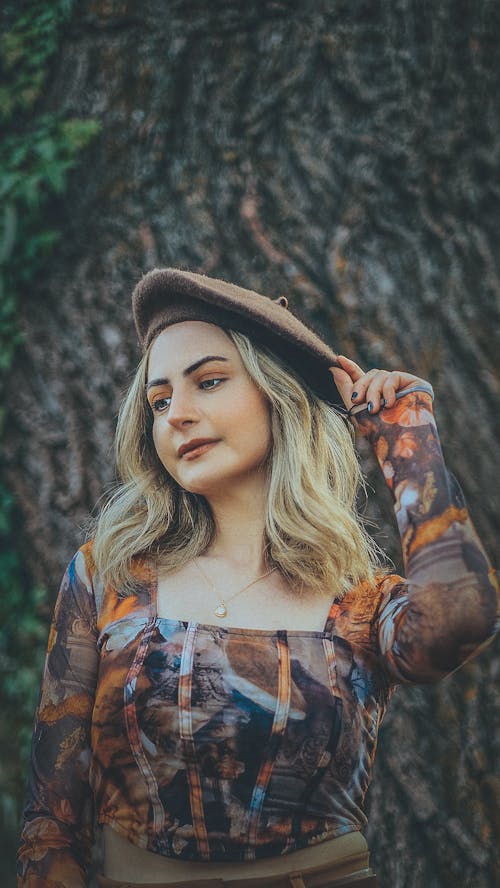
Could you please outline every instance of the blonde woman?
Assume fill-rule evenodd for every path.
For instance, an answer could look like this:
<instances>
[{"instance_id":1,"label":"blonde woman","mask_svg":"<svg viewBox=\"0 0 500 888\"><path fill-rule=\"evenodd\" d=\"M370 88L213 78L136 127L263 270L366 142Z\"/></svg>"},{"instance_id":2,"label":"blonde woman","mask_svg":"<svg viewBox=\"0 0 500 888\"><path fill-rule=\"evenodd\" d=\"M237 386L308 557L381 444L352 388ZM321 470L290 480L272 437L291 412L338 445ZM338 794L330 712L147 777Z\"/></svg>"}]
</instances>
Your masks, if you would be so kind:
<instances>
[{"instance_id":1,"label":"blonde woman","mask_svg":"<svg viewBox=\"0 0 500 888\"><path fill-rule=\"evenodd\" d=\"M460 487L445 467L433 413L431 384L404 371L362 370L355 362L334 353L288 309L286 298L272 300L224 282L174 268L147 273L133 294L135 322L145 353L121 412L117 433L117 461L123 483L101 513L93 539L78 551L63 579L53 622L33 742L32 765L18 868L19 886L85 886L94 818L103 830L105 854L100 886L303 886L375 886L362 831L366 824L363 805L372 770L380 721L396 684L435 681L457 668L493 636L497 606L498 581L471 523ZM403 549L406 578L389 573L355 509L362 478L354 447L355 429L370 440L392 496Z\"/></svg>"}]
</instances>

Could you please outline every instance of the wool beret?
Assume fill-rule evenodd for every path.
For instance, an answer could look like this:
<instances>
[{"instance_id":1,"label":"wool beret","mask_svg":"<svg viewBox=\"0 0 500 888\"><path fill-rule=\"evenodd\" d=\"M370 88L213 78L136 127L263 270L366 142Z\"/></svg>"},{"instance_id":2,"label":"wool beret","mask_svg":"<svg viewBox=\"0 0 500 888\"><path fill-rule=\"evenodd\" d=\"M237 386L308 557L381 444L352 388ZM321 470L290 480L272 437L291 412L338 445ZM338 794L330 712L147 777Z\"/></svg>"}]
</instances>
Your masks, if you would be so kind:
<instances>
[{"instance_id":1,"label":"wool beret","mask_svg":"<svg viewBox=\"0 0 500 888\"><path fill-rule=\"evenodd\" d=\"M173 324L191 320L202 321L246 334L255 344L264 346L277 355L298 373L320 397L332 403L343 404L328 367L339 365L336 355L324 341L289 310L287 297L281 296L274 300L250 290L216 278L174 268L162 268L148 271L135 287L132 299L134 319L139 339L144 350L162 330Z\"/></svg>"}]
</instances>

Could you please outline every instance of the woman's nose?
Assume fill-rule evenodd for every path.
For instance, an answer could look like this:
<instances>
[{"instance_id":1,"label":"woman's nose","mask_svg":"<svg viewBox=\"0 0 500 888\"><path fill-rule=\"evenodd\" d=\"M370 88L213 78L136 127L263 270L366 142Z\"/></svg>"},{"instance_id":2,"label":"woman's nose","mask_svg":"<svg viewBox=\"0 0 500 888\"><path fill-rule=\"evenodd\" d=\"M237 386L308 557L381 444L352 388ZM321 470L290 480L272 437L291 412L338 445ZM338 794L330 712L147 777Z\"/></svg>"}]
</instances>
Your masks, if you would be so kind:
<instances>
[{"instance_id":1,"label":"woman's nose","mask_svg":"<svg viewBox=\"0 0 500 888\"><path fill-rule=\"evenodd\" d=\"M195 422L197 418L197 411L192 399L187 392L177 391L172 393L169 407L167 417L169 424L176 428L185 424Z\"/></svg>"}]
</instances>

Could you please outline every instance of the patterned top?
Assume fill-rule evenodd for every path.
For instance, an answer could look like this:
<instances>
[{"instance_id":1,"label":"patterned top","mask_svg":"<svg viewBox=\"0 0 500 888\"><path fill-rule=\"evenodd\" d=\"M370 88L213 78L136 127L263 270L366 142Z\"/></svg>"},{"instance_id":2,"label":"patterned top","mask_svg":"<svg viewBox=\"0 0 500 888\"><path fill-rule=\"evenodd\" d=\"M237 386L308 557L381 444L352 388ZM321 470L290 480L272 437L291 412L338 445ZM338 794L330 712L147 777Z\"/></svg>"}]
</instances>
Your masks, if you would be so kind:
<instances>
[{"instance_id":1,"label":"patterned top","mask_svg":"<svg viewBox=\"0 0 500 888\"><path fill-rule=\"evenodd\" d=\"M363 805L373 766L378 728L396 683L434 681L451 672L493 636L499 583L472 525L459 485L444 464L429 393L414 390L371 418L365 408L355 422L371 442L394 501L407 578L379 575L375 584L360 583L332 605L323 631L274 631L220 627L157 617L154 563L137 557L133 568L140 585L132 598L102 586L93 564L91 543L81 547L66 571L55 610L33 740L32 761L18 869L20 886L85 886L94 815L139 847L173 858L207 861L241 861L288 853L365 826Z\"/></svg>"}]
</instances>

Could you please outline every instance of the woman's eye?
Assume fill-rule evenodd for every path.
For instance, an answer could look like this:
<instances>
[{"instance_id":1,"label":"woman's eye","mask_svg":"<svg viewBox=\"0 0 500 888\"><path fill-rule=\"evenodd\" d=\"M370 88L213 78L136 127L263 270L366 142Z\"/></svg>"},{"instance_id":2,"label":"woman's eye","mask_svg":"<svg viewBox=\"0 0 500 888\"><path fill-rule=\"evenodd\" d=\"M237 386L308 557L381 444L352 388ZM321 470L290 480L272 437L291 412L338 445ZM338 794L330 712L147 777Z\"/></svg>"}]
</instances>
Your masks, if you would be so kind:
<instances>
[{"instance_id":1,"label":"woman's eye","mask_svg":"<svg viewBox=\"0 0 500 888\"><path fill-rule=\"evenodd\" d=\"M158 397L153 399L150 405L153 413L163 413L169 408L172 398L171 396L165 396L163 397ZM224 379L216 377L218 378L210 378L202 381L198 384L202 390L210 390L218 386Z\"/></svg>"},{"instance_id":2,"label":"woman's eye","mask_svg":"<svg viewBox=\"0 0 500 888\"><path fill-rule=\"evenodd\" d=\"M215 388L218 385L223 381L221 378L210 378L212 379L203 380L200 384L201 387L207 389Z\"/></svg>"},{"instance_id":3,"label":"woman's eye","mask_svg":"<svg viewBox=\"0 0 500 888\"><path fill-rule=\"evenodd\" d=\"M162 412L167 409L170 404L170 397L165 397L159 398L153 400L151 404L151 409L155 412Z\"/></svg>"}]
</instances>

